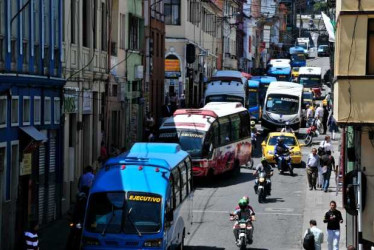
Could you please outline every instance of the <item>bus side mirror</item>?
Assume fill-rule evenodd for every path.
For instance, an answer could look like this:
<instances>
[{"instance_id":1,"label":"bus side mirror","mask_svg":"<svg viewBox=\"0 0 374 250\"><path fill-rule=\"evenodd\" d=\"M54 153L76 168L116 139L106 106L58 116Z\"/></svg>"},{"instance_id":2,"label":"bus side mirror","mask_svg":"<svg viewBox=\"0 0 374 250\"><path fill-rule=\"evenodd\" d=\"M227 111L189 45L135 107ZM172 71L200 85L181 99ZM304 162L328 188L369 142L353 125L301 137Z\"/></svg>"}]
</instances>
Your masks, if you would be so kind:
<instances>
[{"instance_id":1,"label":"bus side mirror","mask_svg":"<svg viewBox=\"0 0 374 250\"><path fill-rule=\"evenodd\" d=\"M166 221L171 222L174 220L173 211L171 210L167 212L166 213L165 217Z\"/></svg>"}]
</instances>

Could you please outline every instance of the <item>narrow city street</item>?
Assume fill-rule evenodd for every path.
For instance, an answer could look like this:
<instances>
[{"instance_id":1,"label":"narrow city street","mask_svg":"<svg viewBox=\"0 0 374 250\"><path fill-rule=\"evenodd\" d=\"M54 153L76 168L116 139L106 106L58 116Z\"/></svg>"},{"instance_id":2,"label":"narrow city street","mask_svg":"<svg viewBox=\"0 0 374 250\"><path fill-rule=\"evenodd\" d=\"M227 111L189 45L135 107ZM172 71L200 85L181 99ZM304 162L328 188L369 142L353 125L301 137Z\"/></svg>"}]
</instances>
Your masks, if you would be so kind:
<instances>
[{"instance_id":1,"label":"narrow city street","mask_svg":"<svg viewBox=\"0 0 374 250\"><path fill-rule=\"evenodd\" d=\"M242 169L240 175L236 177L225 176L221 176L215 179L214 184L206 184L199 182L194 197L194 214L192 231L187 238L187 244L190 249L235 249L236 247L232 230L233 223L229 219L229 214L235 207L239 199L245 195L250 196L250 203L253 207L256 213L256 220L254 224L254 241L249 249L266 249L289 250L302 249L302 234L305 230L303 223L304 219L304 210L312 204L306 204L307 186L307 180L305 168L305 163L312 147L303 147L302 151L303 159L303 163L301 168L295 168L295 176L284 175L280 175L278 170L274 169L274 175L272 178L272 194L264 204L259 204L253 188L255 180L253 174L254 170ZM329 57L308 59L307 65L316 66L322 67L322 77L329 67ZM260 145L264 138L263 135L258 138L258 147L255 154L254 167L260 163L261 156ZM318 147L324 136L321 135L313 141L313 147ZM304 143L302 139L305 135L305 129L300 129L299 137L300 143ZM325 87L325 92L329 92L329 88ZM325 225L320 225L320 228L325 227ZM334 182L331 186L336 187ZM260 124L256 126L260 129ZM326 209L328 209L328 204L326 204ZM323 218L314 218L320 220Z\"/></svg>"}]
</instances>

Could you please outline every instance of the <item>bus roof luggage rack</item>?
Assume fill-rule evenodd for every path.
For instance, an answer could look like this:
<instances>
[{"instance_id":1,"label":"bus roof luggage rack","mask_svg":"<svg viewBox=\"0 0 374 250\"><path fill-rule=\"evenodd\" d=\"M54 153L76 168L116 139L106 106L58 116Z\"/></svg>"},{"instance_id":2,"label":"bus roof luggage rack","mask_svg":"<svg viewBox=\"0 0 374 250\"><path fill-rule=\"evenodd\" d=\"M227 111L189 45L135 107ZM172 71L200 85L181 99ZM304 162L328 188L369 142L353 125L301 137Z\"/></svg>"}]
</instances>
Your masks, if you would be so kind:
<instances>
[{"instance_id":1,"label":"bus roof luggage rack","mask_svg":"<svg viewBox=\"0 0 374 250\"><path fill-rule=\"evenodd\" d=\"M119 163L128 166L142 166L144 165L148 167L153 167L167 169L165 170L170 170L170 167L166 160L160 159L139 157L133 157L129 156L131 157L126 157L120 160Z\"/></svg>"},{"instance_id":2,"label":"bus roof luggage rack","mask_svg":"<svg viewBox=\"0 0 374 250\"><path fill-rule=\"evenodd\" d=\"M190 115L188 116L195 115L209 116L212 117L217 118L218 116L215 112L211 110L197 109L179 109L174 112L173 116L182 115Z\"/></svg>"},{"instance_id":3,"label":"bus roof luggage rack","mask_svg":"<svg viewBox=\"0 0 374 250\"><path fill-rule=\"evenodd\" d=\"M242 79L237 77L225 76L227 77L223 76L213 76L215 77L211 77L208 83L208 84L212 83L213 85L213 81L228 81L230 85L231 81L236 81L238 85L239 83L242 84L243 84Z\"/></svg>"}]
</instances>

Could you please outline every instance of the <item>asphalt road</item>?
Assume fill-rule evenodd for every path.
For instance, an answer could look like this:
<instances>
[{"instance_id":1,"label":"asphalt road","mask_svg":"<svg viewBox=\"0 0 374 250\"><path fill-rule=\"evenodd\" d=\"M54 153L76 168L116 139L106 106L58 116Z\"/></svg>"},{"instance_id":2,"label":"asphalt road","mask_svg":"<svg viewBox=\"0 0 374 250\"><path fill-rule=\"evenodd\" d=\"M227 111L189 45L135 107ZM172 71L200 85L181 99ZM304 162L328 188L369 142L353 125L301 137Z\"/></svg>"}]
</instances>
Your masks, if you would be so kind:
<instances>
[{"instance_id":1,"label":"asphalt road","mask_svg":"<svg viewBox=\"0 0 374 250\"><path fill-rule=\"evenodd\" d=\"M305 205L305 198L307 187L305 163L302 168L298 168L294 170L296 176L280 175L276 169L272 178L272 195L267 199L267 203L258 204L257 197L253 190L254 182L253 170L246 169L242 169L240 175L234 177L225 175L216 178L213 183L209 183L199 182L195 191L194 198L194 205L193 224L192 229L186 240L187 249L215 250L226 249L237 249L232 230L233 222L229 221L229 212L233 210L242 196L247 195L250 197L250 203L253 207L256 213L256 220L254 223L254 242L246 249L256 249L263 250L267 249L276 250L291 250L302 249L300 234L303 230L303 213ZM327 57L323 58L318 58L309 60L308 65L318 66L323 67L323 74L328 68L329 61ZM306 146L302 151L303 155L303 161L305 162L311 148ZM256 166L260 162L261 152L258 150L255 155L254 161ZM301 128L299 137L303 137L302 132L306 130ZM258 139L258 147L263 139L263 136ZM315 142L321 141L323 137L319 137Z\"/></svg>"}]
</instances>

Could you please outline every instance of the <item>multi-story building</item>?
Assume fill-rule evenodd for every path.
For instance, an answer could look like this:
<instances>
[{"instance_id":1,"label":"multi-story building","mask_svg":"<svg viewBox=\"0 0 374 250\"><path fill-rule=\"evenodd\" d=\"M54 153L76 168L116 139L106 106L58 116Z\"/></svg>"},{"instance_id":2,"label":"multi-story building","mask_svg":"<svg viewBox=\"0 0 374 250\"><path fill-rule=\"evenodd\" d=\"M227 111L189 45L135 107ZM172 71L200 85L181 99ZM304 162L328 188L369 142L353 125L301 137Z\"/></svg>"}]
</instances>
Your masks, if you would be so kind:
<instances>
[{"instance_id":1,"label":"multi-story building","mask_svg":"<svg viewBox=\"0 0 374 250\"><path fill-rule=\"evenodd\" d=\"M145 67L146 65L145 74L145 91L146 111L150 112L156 122L160 121L162 104L164 100L165 59L164 57L165 53L165 27L164 4L164 0L145 0L144 11L146 42L146 48Z\"/></svg>"},{"instance_id":2,"label":"multi-story building","mask_svg":"<svg viewBox=\"0 0 374 250\"><path fill-rule=\"evenodd\" d=\"M74 201L77 190L78 179L83 172L83 168L88 165L97 165L97 160L99 156L100 143L106 139L106 135L103 131L104 127L103 108L108 100L105 95L106 85L108 74L108 52L109 48L108 43L108 1L96 0L92 2L87 0L82 1L74 0L63 1L64 14L63 55L63 75L66 80L63 97L64 103L63 115L64 135L63 150L64 154L63 165L63 170L62 211L66 212L70 207L72 199Z\"/></svg>"},{"instance_id":3,"label":"multi-story building","mask_svg":"<svg viewBox=\"0 0 374 250\"><path fill-rule=\"evenodd\" d=\"M185 92L187 106L199 106L203 93L203 84L204 80L212 75L214 70L221 66L221 62L219 58L222 50L222 28L227 19L222 17L222 10L223 6L222 1L180 0L164 0L164 6L166 30L165 75L164 95L167 102L169 94L174 93L179 97ZM236 46L233 42L230 50L234 55L236 50ZM235 33L230 33L234 42L236 37ZM228 32L232 28L228 27Z\"/></svg>"},{"instance_id":4,"label":"multi-story building","mask_svg":"<svg viewBox=\"0 0 374 250\"><path fill-rule=\"evenodd\" d=\"M238 16L240 16L243 3L239 0L224 0L223 3L222 31L223 41L223 69L232 70L238 70L238 57L237 52L241 52L236 43L241 43L243 39L243 35L241 30L238 31L238 25L241 29L241 24L237 23ZM238 36L237 33L241 33ZM239 40L236 39L239 38Z\"/></svg>"},{"instance_id":5,"label":"multi-story building","mask_svg":"<svg viewBox=\"0 0 374 250\"><path fill-rule=\"evenodd\" d=\"M343 137L343 160L341 165L345 172L344 193L343 197L350 198L345 200L346 205L347 217L347 244L352 244L356 246L361 243L364 247L359 249L369 249L374 247L374 133L374 83L374 2L370 0L353 1L349 0L337 0L336 5L337 27L335 42L335 70L336 82L334 86L334 115L338 123L346 132ZM360 180L358 171L362 174L362 182Z\"/></svg>"},{"instance_id":6,"label":"multi-story building","mask_svg":"<svg viewBox=\"0 0 374 250\"><path fill-rule=\"evenodd\" d=\"M62 165L63 153L62 149L63 137L61 110L64 82L61 78L62 70L62 0L40 1L32 1L0 0L0 132L0 236L0 249L16 249L21 248L23 231L31 220L38 220L42 227L57 218L61 212L61 198Z\"/></svg>"},{"instance_id":7,"label":"multi-story building","mask_svg":"<svg viewBox=\"0 0 374 250\"><path fill-rule=\"evenodd\" d=\"M109 44L110 48L108 73L110 71L108 84L106 90L107 101L104 108L105 112L104 118L106 135L106 141L109 148L109 152L113 153L111 148L128 148L136 141L143 140L144 95L143 97L144 87L143 81L144 73L143 61L144 47L144 33L143 0L128 1L112 0L111 16L109 21L110 39Z\"/></svg>"}]
</instances>

